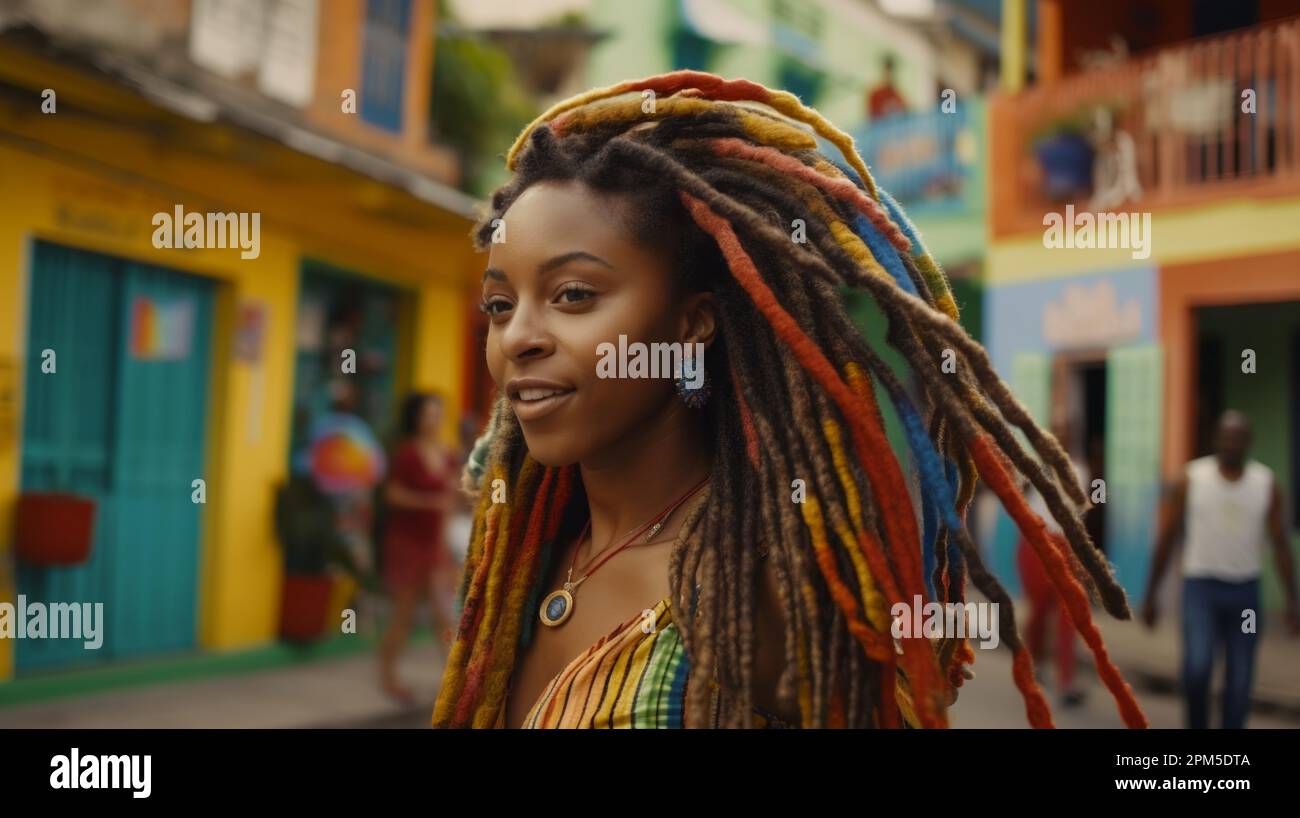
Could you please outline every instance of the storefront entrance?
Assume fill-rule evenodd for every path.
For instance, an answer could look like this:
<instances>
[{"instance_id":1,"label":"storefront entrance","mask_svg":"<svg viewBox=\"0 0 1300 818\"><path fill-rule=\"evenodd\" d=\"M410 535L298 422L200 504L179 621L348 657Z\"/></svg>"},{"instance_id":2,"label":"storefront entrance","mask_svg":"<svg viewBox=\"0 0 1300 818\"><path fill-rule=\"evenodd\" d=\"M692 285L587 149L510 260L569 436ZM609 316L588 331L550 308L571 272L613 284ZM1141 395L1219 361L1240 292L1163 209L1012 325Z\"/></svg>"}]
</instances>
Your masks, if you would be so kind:
<instances>
[{"instance_id":1,"label":"storefront entrance","mask_svg":"<svg viewBox=\"0 0 1300 818\"><path fill-rule=\"evenodd\" d=\"M76 639L23 639L16 642L16 667L21 672L193 648L196 639L197 583L203 505L193 502L193 480L204 479L213 291L211 282L160 268L37 241L33 246L29 293L21 472L22 492L72 492L97 502L96 534L88 562L72 567L46 567L18 562L16 591L31 603L103 603L103 646L89 651Z\"/></svg>"}]
</instances>

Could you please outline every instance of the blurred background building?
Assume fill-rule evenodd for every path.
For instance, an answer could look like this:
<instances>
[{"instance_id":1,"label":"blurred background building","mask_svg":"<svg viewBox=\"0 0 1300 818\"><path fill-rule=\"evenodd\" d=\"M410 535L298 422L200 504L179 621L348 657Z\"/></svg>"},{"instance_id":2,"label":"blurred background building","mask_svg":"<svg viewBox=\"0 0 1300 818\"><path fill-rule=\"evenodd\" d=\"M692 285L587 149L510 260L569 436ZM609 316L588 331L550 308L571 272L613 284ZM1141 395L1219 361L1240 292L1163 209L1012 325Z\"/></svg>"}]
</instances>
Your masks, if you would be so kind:
<instances>
[{"instance_id":1,"label":"blurred background building","mask_svg":"<svg viewBox=\"0 0 1300 818\"><path fill-rule=\"evenodd\" d=\"M988 112L989 180L984 340L998 369L1041 422L1060 411L1073 419L1069 448L1108 484L1103 519L1094 529L1129 594L1141 595L1149 568L1160 490L1191 458L1209 453L1214 422L1225 408L1242 409L1254 420L1254 457L1273 469L1286 496L1287 524L1294 540L1300 532L1300 46L1300 3L1275 0L1223 3L1194 0L1099 0L1087 2L1004 2L1004 43L1025 44L1023 50L1004 49L1002 92L992 97ZM1068 249L1044 246L1044 214L1078 211L1151 214L1148 257L1127 248ZM1015 576L1013 527L1003 518L996 546L996 566L1003 576ZM1264 608L1279 611L1283 600L1271 558L1264 577Z\"/></svg>"},{"instance_id":2,"label":"blurred background building","mask_svg":"<svg viewBox=\"0 0 1300 818\"><path fill-rule=\"evenodd\" d=\"M469 308L479 272L467 238L476 200L458 190L460 164L453 150L429 140L435 6L431 1L147 0L7 2L0 3L0 321L0 425L0 526L11 532L19 493L62 491L92 497L98 502L97 534L88 562L67 568L18 561L0 577L0 599L104 601L107 642L96 652L68 640L0 640L0 678L164 654L258 646L276 639L283 602L281 553L273 532L272 500L311 421L336 403L345 379L356 412L385 440L394 430L398 397L407 388L437 388L458 408L465 389ZM185 211L260 213L260 254L245 260L238 249L156 249L153 215ZM342 350L356 351L356 374L340 375ZM191 503L193 479L205 480L206 503ZM42 370L46 349L56 352L57 377ZM454 440L458 411L447 418L448 440Z\"/></svg>"},{"instance_id":3,"label":"blurred background building","mask_svg":"<svg viewBox=\"0 0 1300 818\"><path fill-rule=\"evenodd\" d=\"M1210 425L1222 408L1243 408L1255 420L1255 455L1279 475L1293 538L1300 532L1300 0L534 0L0 0L0 327L0 549L0 598L105 600L111 641L96 655L55 642L0 641L0 703L83 677L91 664L137 666L140 658L249 656L276 643L294 601L273 522L274 499L313 421L344 402L388 443L401 393L433 387L448 396L447 433L482 422L494 392L481 357L487 322L475 308L482 266L467 239L476 204L507 178L502 157L520 128L554 101L589 88L688 67L790 90L853 136L879 184L898 198L951 280L966 328L987 345L995 366L1042 424L1061 413L1073 420L1068 447L1108 484L1106 502L1092 529L1135 599L1146 580L1160 488L1189 459L1208 450ZM58 489L96 498L101 517L90 561L54 568L14 559L10 532L21 495ZM234 249L156 250L150 218L179 204L188 212L260 212L261 255L244 261ZM1151 214L1150 251L1045 247L1044 215L1081 211ZM983 540L999 576L1016 592L1013 528L1002 514L990 515ZM885 322L868 298L851 294L850 308L864 333L883 348ZM322 621L335 621L350 585L337 583ZM50 378L41 371L46 348L74 378ZM1278 582L1267 564L1265 607L1280 606ZM337 359L355 349L358 372L340 381ZM190 503L196 477L206 480L206 504ZM1243 351L1253 352L1254 373L1242 372Z\"/></svg>"}]
</instances>

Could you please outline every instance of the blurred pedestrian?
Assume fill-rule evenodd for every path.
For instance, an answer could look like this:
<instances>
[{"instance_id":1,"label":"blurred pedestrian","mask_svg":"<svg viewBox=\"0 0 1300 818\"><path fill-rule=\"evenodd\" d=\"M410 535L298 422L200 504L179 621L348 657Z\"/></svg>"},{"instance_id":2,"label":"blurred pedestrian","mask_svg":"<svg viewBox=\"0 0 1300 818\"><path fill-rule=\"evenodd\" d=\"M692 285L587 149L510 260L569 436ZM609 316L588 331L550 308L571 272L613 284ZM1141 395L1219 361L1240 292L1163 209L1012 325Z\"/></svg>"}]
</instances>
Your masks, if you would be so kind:
<instances>
[{"instance_id":1,"label":"blurred pedestrian","mask_svg":"<svg viewBox=\"0 0 1300 818\"><path fill-rule=\"evenodd\" d=\"M908 112L907 103L895 85L895 57L891 54L886 54L882 60L882 80L868 92L867 107L870 120L876 120Z\"/></svg>"},{"instance_id":2,"label":"blurred pedestrian","mask_svg":"<svg viewBox=\"0 0 1300 818\"><path fill-rule=\"evenodd\" d=\"M457 577L467 555L468 546L472 533L474 508L469 495L463 492L457 492L458 501L451 515L447 525L448 546L455 569L454 573ZM481 430L482 422L478 414L473 411L467 411L462 417L459 427L460 447L461 451L460 462L465 465L471 455L476 440ZM460 618L458 610L452 620Z\"/></svg>"},{"instance_id":3,"label":"blurred pedestrian","mask_svg":"<svg viewBox=\"0 0 1300 818\"><path fill-rule=\"evenodd\" d=\"M1084 696L1082 689L1076 686L1076 638L1075 629L1043 564L1030 544L1022 535L1017 545L1017 562L1022 584L1030 608L1026 628L1026 643L1037 665L1045 655L1045 644L1049 622L1054 625L1053 649L1054 653L1054 683L1062 706L1073 707L1082 703ZM1025 493L1030 506L1043 520L1050 535L1061 536L1064 530L1053 517L1040 493L1031 488ZM1068 450L1070 437L1068 421L1059 416L1052 424L1052 433ZM1087 487L1089 478L1087 468L1078 458L1071 456L1071 462L1080 484Z\"/></svg>"},{"instance_id":4,"label":"blurred pedestrian","mask_svg":"<svg viewBox=\"0 0 1300 818\"><path fill-rule=\"evenodd\" d=\"M1215 653L1222 644L1227 661L1222 720L1224 728L1243 728L1249 706L1260 618L1259 578L1265 541L1270 540L1286 597L1285 620L1290 634L1300 634L1294 569L1282 522L1281 492L1271 470L1247 456L1251 440L1250 420L1244 413L1230 409L1221 416L1215 432L1214 454L1190 461L1175 487L1160 527L1141 616L1148 628L1154 627L1158 617L1156 594L1176 543L1183 540L1183 687L1188 727L1208 727L1210 687Z\"/></svg>"},{"instance_id":5,"label":"blurred pedestrian","mask_svg":"<svg viewBox=\"0 0 1300 818\"><path fill-rule=\"evenodd\" d=\"M407 396L402 415L402 440L394 453L390 475L383 495L389 508L383 547L383 576L392 598L392 615L379 652L381 683L386 692L404 703L415 703L414 694L398 680L397 667L398 659L410 635L416 608L423 597L429 600L435 635L446 645L452 623L449 588L455 578L444 531L446 515L455 508L459 461L455 452L440 441L443 407L440 396L417 392Z\"/></svg>"}]
</instances>

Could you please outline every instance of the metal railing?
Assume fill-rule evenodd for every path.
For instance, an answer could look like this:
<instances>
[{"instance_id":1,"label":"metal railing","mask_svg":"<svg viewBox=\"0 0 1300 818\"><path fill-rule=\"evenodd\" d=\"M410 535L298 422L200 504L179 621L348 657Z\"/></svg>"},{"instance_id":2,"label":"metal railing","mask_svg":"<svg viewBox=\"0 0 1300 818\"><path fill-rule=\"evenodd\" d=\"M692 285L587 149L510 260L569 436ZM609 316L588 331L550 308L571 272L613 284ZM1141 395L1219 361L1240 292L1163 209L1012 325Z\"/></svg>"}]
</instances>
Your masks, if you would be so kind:
<instances>
[{"instance_id":1,"label":"metal railing","mask_svg":"<svg viewBox=\"0 0 1300 818\"><path fill-rule=\"evenodd\" d=\"M983 202L972 202L971 189L981 156L982 134L977 132L982 119L974 114L975 101L960 101L948 113L939 107L929 110L905 113L867 123L851 131L856 145L877 183L901 203L911 208L921 207L952 208L978 206Z\"/></svg>"},{"instance_id":2,"label":"metal railing","mask_svg":"<svg viewBox=\"0 0 1300 818\"><path fill-rule=\"evenodd\" d=\"M1020 211L1041 215L1051 185L1044 185L1045 168L1033 158L1048 134L1073 133L1094 150L1091 191L1097 209L1108 209L1141 200L1143 207L1172 204L1265 185L1300 185L1300 20L1292 19L1164 48L1106 68L1089 70L1022 92L997 109L1007 121L990 123L1016 141L1018 165L1016 172L990 182L994 185L1014 185Z\"/></svg>"}]
</instances>

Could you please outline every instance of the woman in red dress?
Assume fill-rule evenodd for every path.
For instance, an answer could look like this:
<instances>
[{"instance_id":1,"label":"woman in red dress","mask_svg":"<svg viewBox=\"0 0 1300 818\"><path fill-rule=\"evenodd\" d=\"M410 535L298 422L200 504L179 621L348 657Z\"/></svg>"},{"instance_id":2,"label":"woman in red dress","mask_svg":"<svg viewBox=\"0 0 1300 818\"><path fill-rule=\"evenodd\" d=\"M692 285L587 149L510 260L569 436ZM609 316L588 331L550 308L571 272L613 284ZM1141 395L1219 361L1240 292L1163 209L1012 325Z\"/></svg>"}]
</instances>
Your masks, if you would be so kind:
<instances>
[{"instance_id":1,"label":"woman in red dress","mask_svg":"<svg viewBox=\"0 0 1300 818\"><path fill-rule=\"evenodd\" d=\"M384 496L389 509L384 541L383 576L393 600L393 614L380 650L381 681L385 691L403 702L414 703L414 694L397 679L397 662L410 633L416 607L427 591L436 633L443 637L450 624L450 612L444 609L448 579L454 569L444 536L444 516L455 508L457 475L460 467L456 454L440 440L443 401L436 395L412 393L403 406L402 424L403 440L395 452Z\"/></svg>"}]
</instances>

